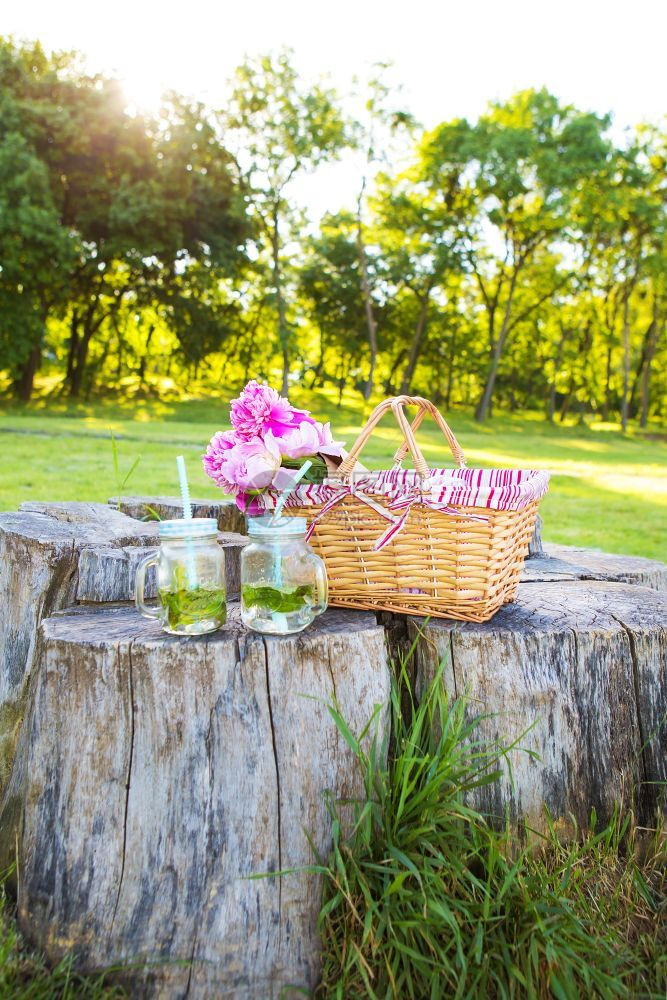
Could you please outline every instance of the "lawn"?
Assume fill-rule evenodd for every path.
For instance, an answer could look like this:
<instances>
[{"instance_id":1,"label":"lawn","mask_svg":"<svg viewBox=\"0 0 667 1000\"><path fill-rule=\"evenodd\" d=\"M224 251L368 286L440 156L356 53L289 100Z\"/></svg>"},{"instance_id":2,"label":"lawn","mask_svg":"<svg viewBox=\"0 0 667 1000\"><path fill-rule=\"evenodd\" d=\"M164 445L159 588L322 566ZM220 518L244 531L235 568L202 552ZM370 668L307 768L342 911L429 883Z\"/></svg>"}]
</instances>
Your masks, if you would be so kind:
<instances>
[{"instance_id":1,"label":"lawn","mask_svg":"<svg viewBox=\"0 0 667 1000\"><path fill-rule=\"evenodd\" d=\"M125 494L177 494L175 456L182 452L186 456L193 496L216 497L216 487L204 476L199 458L211 434L227 425L229 392L222 392L219 400L97 402L79 405L38 402L28 407L0 406L0 433L4 448L4 473L0 479L0 509L15 510L23 500L106 500L118 491L112 455L111 431L116 435L121 478L139 461L123 490ZM624 437L614 425L550 427L540 415L500 416L480 427L466 412L454 411L447 416L471 465L545 468L553 473L550 491L542 505L547 540L667 560L667 440L664 435L644 436L634 429ZM328 395L293 392L290 397L322 419L330 419L336 436L351 445L364 419L360 396L347 396L339 409ZM401 438L388 416L365 449L363 461L374 469L388 463ZM447 464L449 452L437 429L425 422L419 435L426 457L434 464Z\"/></svg>"}]
</instances>

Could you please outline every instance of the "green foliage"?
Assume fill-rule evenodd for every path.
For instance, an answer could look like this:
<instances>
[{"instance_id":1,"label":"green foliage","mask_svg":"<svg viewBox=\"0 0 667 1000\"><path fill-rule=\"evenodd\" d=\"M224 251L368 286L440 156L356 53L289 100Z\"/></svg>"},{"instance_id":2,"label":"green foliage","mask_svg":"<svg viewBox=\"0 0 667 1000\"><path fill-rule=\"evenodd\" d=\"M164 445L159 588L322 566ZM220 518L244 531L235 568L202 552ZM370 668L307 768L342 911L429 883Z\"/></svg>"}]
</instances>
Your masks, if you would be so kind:
<instances>
[{"instance_id":1,"label":"green foliage","mask_svg":"<svg viewBox=\"0 0 667 1000\"><path fill-rule=\"evenodd\" d=\"M170 628L174 629L211 620L216 620L220 626L225 623L226 617L226 594L224 589L192 588L182 587L178 589L173 588L161 588L158 593L160 602L167 613L167 620Z\"/></svg>"},{"instance_id":2,"label":"green foliage","mask_svg":"<svg viewBox=\"0 0 667 1000\"><path fill-rule=\"evenodd\" d=\"M292 587L274 587L263 585L255 586L245 583L242 588L242 599L246 608L259 607L273 612L288 613L299 611L315 602L313 585L300 585Z\"/></svg>"},{"instance_id":3,"label":"green foliage","mask_svg":"<svg viewBox=\"0 0 667 1000\"><path fill-rule=\"evenodd\" d=\"M629 823L616 817L607 830L589 833L582 844L560 845L554 831L538 851L521 848L505 833L498 833L470 803L475 787L496 780L504 749L478 741L463 699L449 700L442 687L442 666L416 706L405 664L391 693L391 742L379 738L377 726L366 737L353 734L334 705L329 710L363 777L366 801L358 803L328 801L335 844L327 863L314 868L324 875L324 896L319 922L324 948L324 972L317 996L345 1000L356 998L547 998L662 996L667 985L664 864L665 854L658 835L646 846L642 864L637 859Z\"/></svg>"},{"instance_id":4,"label":"green foliage","mask_svg":"<svg viewBox=\"0 0 667 1000\"><path fill-rule=\"evenodd\" d=\"M88 398L94 393L183 393L195 380L208 391L255 376L289 385L336 386L341 399L351 385L366 402L374 391L422 393L450 406L474 407L481 422L499 408L543 409L548 419L619 415L625 430L630 419L665 418L667 394L667 140L663 126L643 125L618 144L610 138L610 119L563 103L546 90L524 90L470 121L454 119L422 133L388 84L388 66L375 66L346 114L331 87L299 77L289 51L246 60L230 83L227 99L216 112L172 94L155 119L129 114L116 80L82 74L74 58L0 40L0 368L15 393L28 400L36 384ZM297 199L298 179L346 154L359 171L357 201L310 226Z\"/></svg>"},{"instance_id":5,"label":"green foliage","mask_svg":"<svg viewBox=\"0 0 667 1000\"><path fill-rule=\"evenodd\" d=\"M112 460L116 490L116 496L122 497L124 490L137 467L141 459L140 455L135 458L124 476L121 474L117 440L114 431L110 431L112 455Z\"/></svg>"},{"instance_id":6,"label":"green foliage","mask_svg":"<svg viewBox=\"0 0 667 1000\"><path fill-rule=\"evenodd\" d=\"M288 314L291 296L288 286L290 271L283 260L283 248L288 235L294 242L299 240L295 207L289 197L290 184L297 175L315 168L326 159L333 160L352 139L348 134L349 126L339 108L336 92L317 84L306 87L290 62L290 53L284 50L278 56L249 60L237 69L235 84L227 108L220 113L221 127L234 137L238 147L236 162L239 181L260 235L258 252L267 265L256 273L264 285L264 297L275 308L275 321L283 364L282 385L286 392L294 337Z\"/></svg>"},{"instance_id":7,"label":"green foliage","mask_svg":"<svg viewBox=\"0 0 667 1000\"><path fill-rule=\"evenodd\" d=\"M129 996L123 988L109 984L110 972L84 976L75 970L72 955L65 956L53 967L49 967L41 954L28 948L21 936L15 921L14 911L5 889L6 874L0 885L0 996L13 1000L85 1000L120 1000Z\"/></svg>"},{"instance_id":8,"label":"green foliage","mask_svg":"<svg viewBox=\"0 0 667 1000\"><path fill-rule=\"evenodd\" d=\"M76 72L72 63L59 57L48 60L40 48L21 49L0 40L0 81L4 95L0 110L0 210L5 201L12 211L0 212L1 294L11 301L3 316L4 340L19 341L21 349L5 350L0 363L13 369L25 363L33 347L40 348L47 318L66 317L69 329L66 377L71 395L80 395L93 341L117 329L123 304L131 302L135 310L155 306L171 318L176 336L184 329L178 300L189 295L189 274L207 268L209 286L244 266L243 245L250 233L242 199L230 173L230 157L221 145L201 106L190 106L177 97L163 109L162 121L151 122L127 114L119 84L99 76L89 77ZM31 377L26 373L25 395L30 395L35 359ZM206 345L217 350L222 339L221 333Z\"/></svg>"}]
</instances>

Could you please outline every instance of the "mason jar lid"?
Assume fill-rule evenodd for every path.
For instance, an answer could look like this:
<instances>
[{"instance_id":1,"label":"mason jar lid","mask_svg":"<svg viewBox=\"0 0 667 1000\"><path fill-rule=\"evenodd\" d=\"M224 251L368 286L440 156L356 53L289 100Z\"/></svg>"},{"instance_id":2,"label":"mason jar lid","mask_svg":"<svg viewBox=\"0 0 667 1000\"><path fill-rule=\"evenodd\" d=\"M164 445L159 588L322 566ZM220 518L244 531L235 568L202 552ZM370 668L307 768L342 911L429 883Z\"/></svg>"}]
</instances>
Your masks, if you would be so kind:
<instances>
[{"instance_id":1,"label":"mason jar lid","mask_svg":"<svg viewBox=\"0 0 667 1000\"><path fill-rule=\"evenodd\" d=\"M189 539L206 537L217 534L218 527L216 518L193 518L189 520L182 519L163 520L159 522L159 538L164 539Z\"/></svg>"},{"instance_id":2,"label":"mason jar lid","mask_svg":"<svg viewBox=\"0 0 667 1000\"><path fill-rule=\"evenodd\" d=\"M304 536L307 530L307 520L303 517L282 516L276 523L272 523L273 515L248 517L248 534L253 537L260 537L265 539Z\"/></svg>"}]
</instances>

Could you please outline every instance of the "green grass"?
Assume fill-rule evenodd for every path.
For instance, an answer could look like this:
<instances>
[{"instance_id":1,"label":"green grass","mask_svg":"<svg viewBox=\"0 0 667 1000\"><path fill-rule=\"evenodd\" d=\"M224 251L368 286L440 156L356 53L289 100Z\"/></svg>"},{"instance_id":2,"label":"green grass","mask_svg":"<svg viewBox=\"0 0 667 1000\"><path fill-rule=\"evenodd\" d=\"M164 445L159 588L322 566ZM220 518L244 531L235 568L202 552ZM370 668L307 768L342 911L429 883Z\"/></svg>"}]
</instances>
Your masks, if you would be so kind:
<instances>
[{"instance_id":1,"label":"green grass","mask_svg":"<svg viewBox=\"0 0 667 1000\"><path fill-rule=\"evenodd\" d=\"M0 439L3 449L4 474L0 479L0 509L16 509L23 500L79 499L105 501L117 490L110 435L112 430L117 437L120 479L139 461L125 487L126 494L177 494L175 456L181 451L186 457L193 495L216 497L216 487L204 476L199 458L211 434L227 425L229 399L235 391L222 389L219 399L167 402L128 400L71 406L66 403L38 401L30 407L0 406ZM667 439L650 440L636 431L623 436L614 425L550 427L539 415L499 416L481 427L466 413L456 410L447 416L471 464L545 468L554 473L550 490L542 505L547 540L667 560ZM293 392L294 403L307 406L321 419L330 419L336 436L351 445L364 419L360 396L349 394L339 410L328 394ZM400 438L390 416L384 419L364 453L364 462L373 469L389 463ZM426 457L434 464L448 464L448 450L438 431L425 421L419 435Z\"/></svg>"},{"instance_id":2,"label":"green grass","mask_svg":"<svg viewBox=\"0 0 667 1000\"><path fill-rule=\"evenodd\" d=\"M85 976L74 970L72 955L66 956L54 967L50 967L40 953L29 947L20 934L16 923L13 905L7 896L3 881L0 885L0 997L13 1000L121 1000L130 996L124 989L109 983L107 974Z\"/></svg>"},{"instance_id":3,"label":"green grass","mask_svg":"<svg viewBox=\"0 0 667 1000\"><path fill-rule=\"evenodd\" d=\"M405 713L412 700L406 669L399 670L403 682L392 685L392 741L390 747L368 726L370 737L354 736L334 705L329 711L354 754L364 782L365 801L354 804L329 801L334 840L331 857L312 868L324 875L324 897L319 922L324 951L323 979L316 996L330 1000L501 1000L577 1000L581 998L664 998L667 987L667 894L664 841L657 831L639 833L629 817L616 816L605 830L588 832L581 843L561 845L552 828L539 848L521 849L507 832L498 832L470 804L470 793L481 784L496 780L503 758L502 748L478 741L463 700L448 701L441 682L442 666L418 706Z\"/></svg>"}]
</instances>

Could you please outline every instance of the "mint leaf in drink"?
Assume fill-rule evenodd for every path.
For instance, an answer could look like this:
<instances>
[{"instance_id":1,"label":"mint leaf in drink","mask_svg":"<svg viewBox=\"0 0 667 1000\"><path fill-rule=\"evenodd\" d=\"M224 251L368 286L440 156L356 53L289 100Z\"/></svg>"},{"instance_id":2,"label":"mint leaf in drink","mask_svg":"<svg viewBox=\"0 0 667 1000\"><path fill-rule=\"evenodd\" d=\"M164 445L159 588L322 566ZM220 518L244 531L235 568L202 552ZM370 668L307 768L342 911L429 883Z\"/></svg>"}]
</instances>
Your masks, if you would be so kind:
<instances>
[{"instance_id":1,"label":"mint leaf in drink","mask_svg":"<svg viewBox=\"0 0 667 1000\"><path fill-rule=\"evenodd\" d=\"M217 620L220 625L224 624L226 617L226 595L224 589L208 589L204 588L188 589L184 588L172 589L164 588L159 590L159 600L167 612L167 617L170 628L174 629L208 620Z\"/></svg>"},{"instance_id":2,"label":"mint leaf in drink","mask_svg":"<svg viewBox=\"0 0 667 1000\"><path fill-rule=\"evenodd\" d=\"M245 583L242 588L242 594L243 602L246 608L259 607L278 613L289 613L298 611L307 606L312 606L315 602L313 585L302 585L294 587L277 588L263 585L255 586Z\"/></svg>"}]
</instances>

